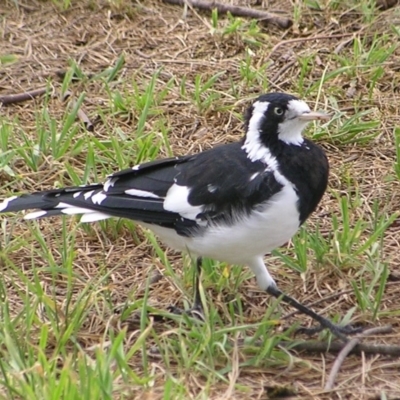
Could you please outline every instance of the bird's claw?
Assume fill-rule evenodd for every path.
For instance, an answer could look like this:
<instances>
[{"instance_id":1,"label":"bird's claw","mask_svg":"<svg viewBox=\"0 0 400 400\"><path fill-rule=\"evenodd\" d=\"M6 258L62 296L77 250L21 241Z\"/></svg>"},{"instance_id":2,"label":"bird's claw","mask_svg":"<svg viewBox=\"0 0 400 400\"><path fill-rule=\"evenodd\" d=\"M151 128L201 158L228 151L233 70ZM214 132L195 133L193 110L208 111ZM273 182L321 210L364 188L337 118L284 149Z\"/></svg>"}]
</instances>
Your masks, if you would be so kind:
<instances>
[{"instance_id":1,"label":"bird's claw","mask_svg":"<svg viewBox=\"0 0 400 400\"><path fill-rule=\"evenodd\" d=\"M295 335L300 334L306 334L307 336L311 336L316 334L320 332L325 329L329 329L335 336L341 337L349 335L353 335L362 332L364 328L362 327L354 327L350 324L342 326L334 324L328 327L320 325L316 327L307 328L305 327L301 327L296 330Z\"/></svg>"}]
</instances>

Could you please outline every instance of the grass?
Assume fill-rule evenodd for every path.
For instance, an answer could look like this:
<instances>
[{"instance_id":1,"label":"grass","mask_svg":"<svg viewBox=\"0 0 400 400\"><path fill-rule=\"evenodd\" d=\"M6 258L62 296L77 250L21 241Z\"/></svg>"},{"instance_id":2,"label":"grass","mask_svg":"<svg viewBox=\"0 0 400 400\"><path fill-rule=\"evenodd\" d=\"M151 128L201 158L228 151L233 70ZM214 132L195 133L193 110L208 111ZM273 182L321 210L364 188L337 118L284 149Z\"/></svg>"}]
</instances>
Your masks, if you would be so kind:
<instances>
[{"instance_id":1,"label":"grass","mask_svg":"<svg viewBox=\"0 0 400 400\"><path fill-rule=\"evenodd\" d=\"M232 15L197 14L160 4L146 3L124 10L124 1L111 2L103 8L93 1L33 1L35 9L27 15L22 3L11 0L3 24L18 37L32 37L40 63L53 71L65 69L62 81L42 75L23 64L24 48L6 35L0 46L0 63L6 73L0 82L11 94L28 83L49 88L45 98L4 108L0 117L0 196L99 181L114 171L156 158L195 152L238 139L242 133L241 116L245 106L261 92L279 90L299 94L315 109L324 109L333 116L327 124L311 126L306 134L326 149L331 165L330 187L316 213L290 242L265 259L282 289L307 304L318 301L315 309L335 321L368 324L396 323L399 315L395 280L398 261L397 239L400 126L395 92L398 60L398 28L368 0L358 2L320 1L294 2L286 7L296 26L283 37L282 32ZM206 308L205 322L165 312L169 304L190 308L193 292L192 259L175 254L158 243L153 233L144 231L132 221L109 220L81 226L76 218L21 222L21 215L1 218L0 278L0 398L12 399L131 399L135 398L180 399L262 398L269 391L286 389L299 398L332 398L320 390L333 358L290 351L278 344L301 339L293 336L297 326L311 322L298 315L286 318L291 309L259 292L249 269L205 259L201 291ZM400 394L400 384L391 361L365 357L372 370L366 370L353 358L343 365L339 379L340 393L354 399L373 394L380 398ZM89 133L77 118L78 108L85 110L96 127ZM326 38L280 45L274 54L269 53L279 42L313 35ZM14 25L10 12L17 7L22 24ZM66 102L52 95L54 87L61 94L72 93ZM397 330L391 337L376 340L397 343ZM325 29L322 33L316 29L316 21ZM49 61L48 52L59 55ZM333 299L334 293L348 293Z\"/></svg>"}]
</instances>

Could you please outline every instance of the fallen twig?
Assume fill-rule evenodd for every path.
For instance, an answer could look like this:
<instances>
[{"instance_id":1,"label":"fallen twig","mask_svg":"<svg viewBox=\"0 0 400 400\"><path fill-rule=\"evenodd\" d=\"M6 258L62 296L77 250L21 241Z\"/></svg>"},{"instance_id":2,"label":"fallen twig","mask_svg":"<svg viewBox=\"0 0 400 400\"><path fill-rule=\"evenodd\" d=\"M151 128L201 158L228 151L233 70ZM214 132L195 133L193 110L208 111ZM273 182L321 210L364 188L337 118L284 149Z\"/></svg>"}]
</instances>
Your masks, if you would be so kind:
<instances>
[{"instance_id":1,"label":"fallen twig","mask_svg":"<svg viewBox=\"0 0 400 400\"><path fill-rule=\"evenodd\" d=\"M345 348L347 348L346 353L342 355L343 361L348 354L354 354L359 355L363 353L371 355L379 355L395 357L400 357L400 345L377 345L358 343L359 338L355 338L346 343L338 341L332 342L322 342L314 340L310 341L284 341L279 343L278 347L291 350L303 351L309 353L340 353ZM393 330L390 325L371 329L367 331L369 335L381 333L389 333ZM130 329L137 329L137 327L140 322L141 313L137 311L135 320L130 317L129 322ZM264 344L262 340L257 340L251 344L253 346L261 348ZM242 339L237 342L241 348L249 345ZM160 315L153 315L153 317L158 317L156 320L165 321L165 317ZM349 345L353 340L357 343ZM232 341L228 342L233 345ZM341 368L339 364L337 368ZM128 322L126 319L124 323Z\"/></svg>"},{"instance_id":2,"label":"fallen twig","mask_svg":"<svg viewBox=\"0 0 400 400\"><path fill-rule=\"evenodd\" d=\"M290 342L284 342L279 345L287 347L291 349L313 353L338 353L348 344L341 342L322 342L312 340L314 341ZM400 346L396 345L373 345L362 343L358 343L348 354L355 354L359 355L363 352L367 354L378 354L396 357L400 357ZM377 333L379 328L379 333L388 333L392 331L392 326L383 326L385 327L374 328L373 332ZM372 329L367 331L371 335Z\"/></svg>"},{"instance_id":3,"label":"fallen twig","mask_svg":"<svg viewBox=\"0 0 400 400\"><path fill-rule=\"evenodd\" d=\"M266 24L272 24L284 29L289 28L293 24L292 20L265 11L252 9L247 7L235 6L231 4L220 3L213 0L209 1L205 0L161 0L166 3L176 5L182 5L186 4L196 8L210 11L217 8L218 13L223 14L230 13L235 16L254 18Z\"/></svg>"},{"instance_id":4,"label":"fallen twig","mask_svg":"<svg viewBox=\"0 0 400 400\"><path fill-rule=\"evenodd\" d=\"M271 83L277 83L278 79L281 78L286 71L296 64L297 60L297 59L286 63L281 69L277 71L277 72L270 80Z\"/></svg>"},{"instance_id":5,"label":"fallen twig","mask_svg":"<svg viewBox=\"0 0 400 400\"><path fill-rule=\"evenodd\" d=\"M305 351L311 353L336 353L340 352L347 343L339 342L335 342L331 343L327 342L311 341L303 341L305 342L300 342L284 344L286 348L287 347L300 351ZM350 352L350 354L355 354L359 355L363 352L366 354L377 354L391 356L396 357L400 357L400 346L394 345L372 345L360 343L353 348Z\"/></svg>"},{"instance_id":6,"label":"fallen twig","mask_svg":"<svg viewBox=\"0 0 400 400\"><path fill-rule=\"evenodd\" d=\"M269 55L270 58L276 50L280 47L284 45L289 44L300 42L310 41L317 40L323 40L339 38L343 38L353 36L356 34L354 33L344 33L340 34L326 35L314 36L310 36L284 40L276 44L272 49Z\"/></svg>"},{"instance_id":7,"label":"fallen twig","mask_svg":"<svg viewBox=\"0 0 400 400\"><path fill-rule=\"evenodd\" d=\"M47 90L46 88L40 88L42 89L38 89L27 92L20 93L18 94L6 95L0 96L0 105L6 105L13 104L30 100L34 99L34 98L39 96L45 94Z\"/></svg>"},{"instance_id":8,"label":"fallen twig","mask_svg":"<svg viewBox=\"0 0 400 400\"><path fill-rule=\"evenodd\" d=\"M339 353L333 365L324 389L328 391L333 389L336 377L345 359L356 346L361 345L360 342L363 337L372 335L389 333L392 332L392 325L387 325L385 326L372 328L365 331L358 337L351 339L342 349Z\"/></svg>"},{"instance_id":9,"label":"fallen twig","mask_svg":"<svg viewBox=\"0 0 400 400\"><path fill-rule=\"evenodd\" d=\"M348 354L360 343L360 339L356 338L354 338L347 342L346 344L339 353L333 365L325 386L324 390L328 391L329 390L333 389L335 380L340 368Z\"/></svg>"}]
</instances>

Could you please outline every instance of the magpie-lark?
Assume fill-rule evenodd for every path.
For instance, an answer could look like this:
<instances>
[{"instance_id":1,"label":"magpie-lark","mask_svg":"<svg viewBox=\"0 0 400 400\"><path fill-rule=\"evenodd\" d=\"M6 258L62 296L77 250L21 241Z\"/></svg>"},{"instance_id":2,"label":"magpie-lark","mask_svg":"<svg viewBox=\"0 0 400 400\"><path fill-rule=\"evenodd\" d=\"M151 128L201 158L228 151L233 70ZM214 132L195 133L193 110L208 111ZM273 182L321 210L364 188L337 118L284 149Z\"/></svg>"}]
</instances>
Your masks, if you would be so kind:
<instances>
[{"instance_id":1,"label":"magpie-lark","mask_svg":"<svg viewBox=\"0 0 400 400\"><path fill-rule=\"evenodd\" d=\"M269 273L263 260L265 254L288 241L316 208L327 187L329 167L324 151L318 146L302 136L302 131L310 121L330 119L324 114L311 111L308 105L294 96L282 93L272 93L259 96L249 108L245 116L245 137L238 142L223 145L197 154L152 161L112 174L104 183L39 192L5 199L0 205L0 212L12 212L30 209L39 209L26 215L25 219L39 218L60 215L82 214L81 222L91 222L114 217L128 218L139 222L156 233L167 245L177 250L186 251L197 257L198 272L195 291L194 309L202 310L199 288L199 276L202 256L234 264L248 265L254 273L261 289L287 303L316 320L322 328L326 328L345 341L345 334L355 331L349 326L340 327L288 296L282 293Z\"/></svg>"}]
</instances>

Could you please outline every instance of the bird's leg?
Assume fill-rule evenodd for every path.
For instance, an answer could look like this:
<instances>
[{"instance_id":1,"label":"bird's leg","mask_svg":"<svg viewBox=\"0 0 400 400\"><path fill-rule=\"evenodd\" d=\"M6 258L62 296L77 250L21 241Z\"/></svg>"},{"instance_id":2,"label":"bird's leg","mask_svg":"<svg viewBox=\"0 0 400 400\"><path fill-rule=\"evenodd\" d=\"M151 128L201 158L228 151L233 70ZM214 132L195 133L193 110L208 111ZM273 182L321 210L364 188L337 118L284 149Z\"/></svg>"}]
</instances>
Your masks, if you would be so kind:
<instances>
[{"instance_id":1,"label":"bird's leg","mask_svg":"<svg viewBox=\"0 0 400 400\"><path fill-rule=\"evenodd\" d=\"M202 265L202 258L198 257L196 260L196 267L194 283L194 302L192 306L189 310L182 310L175 306L171 306L167 309L172 313L177 314L185 313L196 317L203 320L204 319L203 314L203 308L200 290L201 269Z\"/></svg>"},{"instance_id":2,"label":"bird's leg","mask_svg":"<svg viewBox=\"0 0 400 400\"><path fill-rule=\"evenodd\" d=\"M271 285L266 289L267 293L277 298L279 298L286 303L292 306L301 312L309 316L315 320L321 325L317 328L300 328L299 331L309 334L317 333L323 329L328 329L336 336L343 341L348 341L346 335L351 334L358 333L363 330L360 328L354 328L349 325L341 326L335 324L329 320L323 317L309 308L305 306L293 298L285 294L279 289L275 285Z\"/></svg>"},{"instance_id":3,"label":"bird's leg","mask_svg":"<svg viewBox=\"0 0 400 400\"><path fill-rule=\"evenodd\" d=\"M203 258L199 257L196 260L196 270L195 274L194 293L194 302L191 311L194 311L202 315L203 313L203 307L200 290L200 285L202 269L202 259Z\"/></svg>"}]
</instances>

